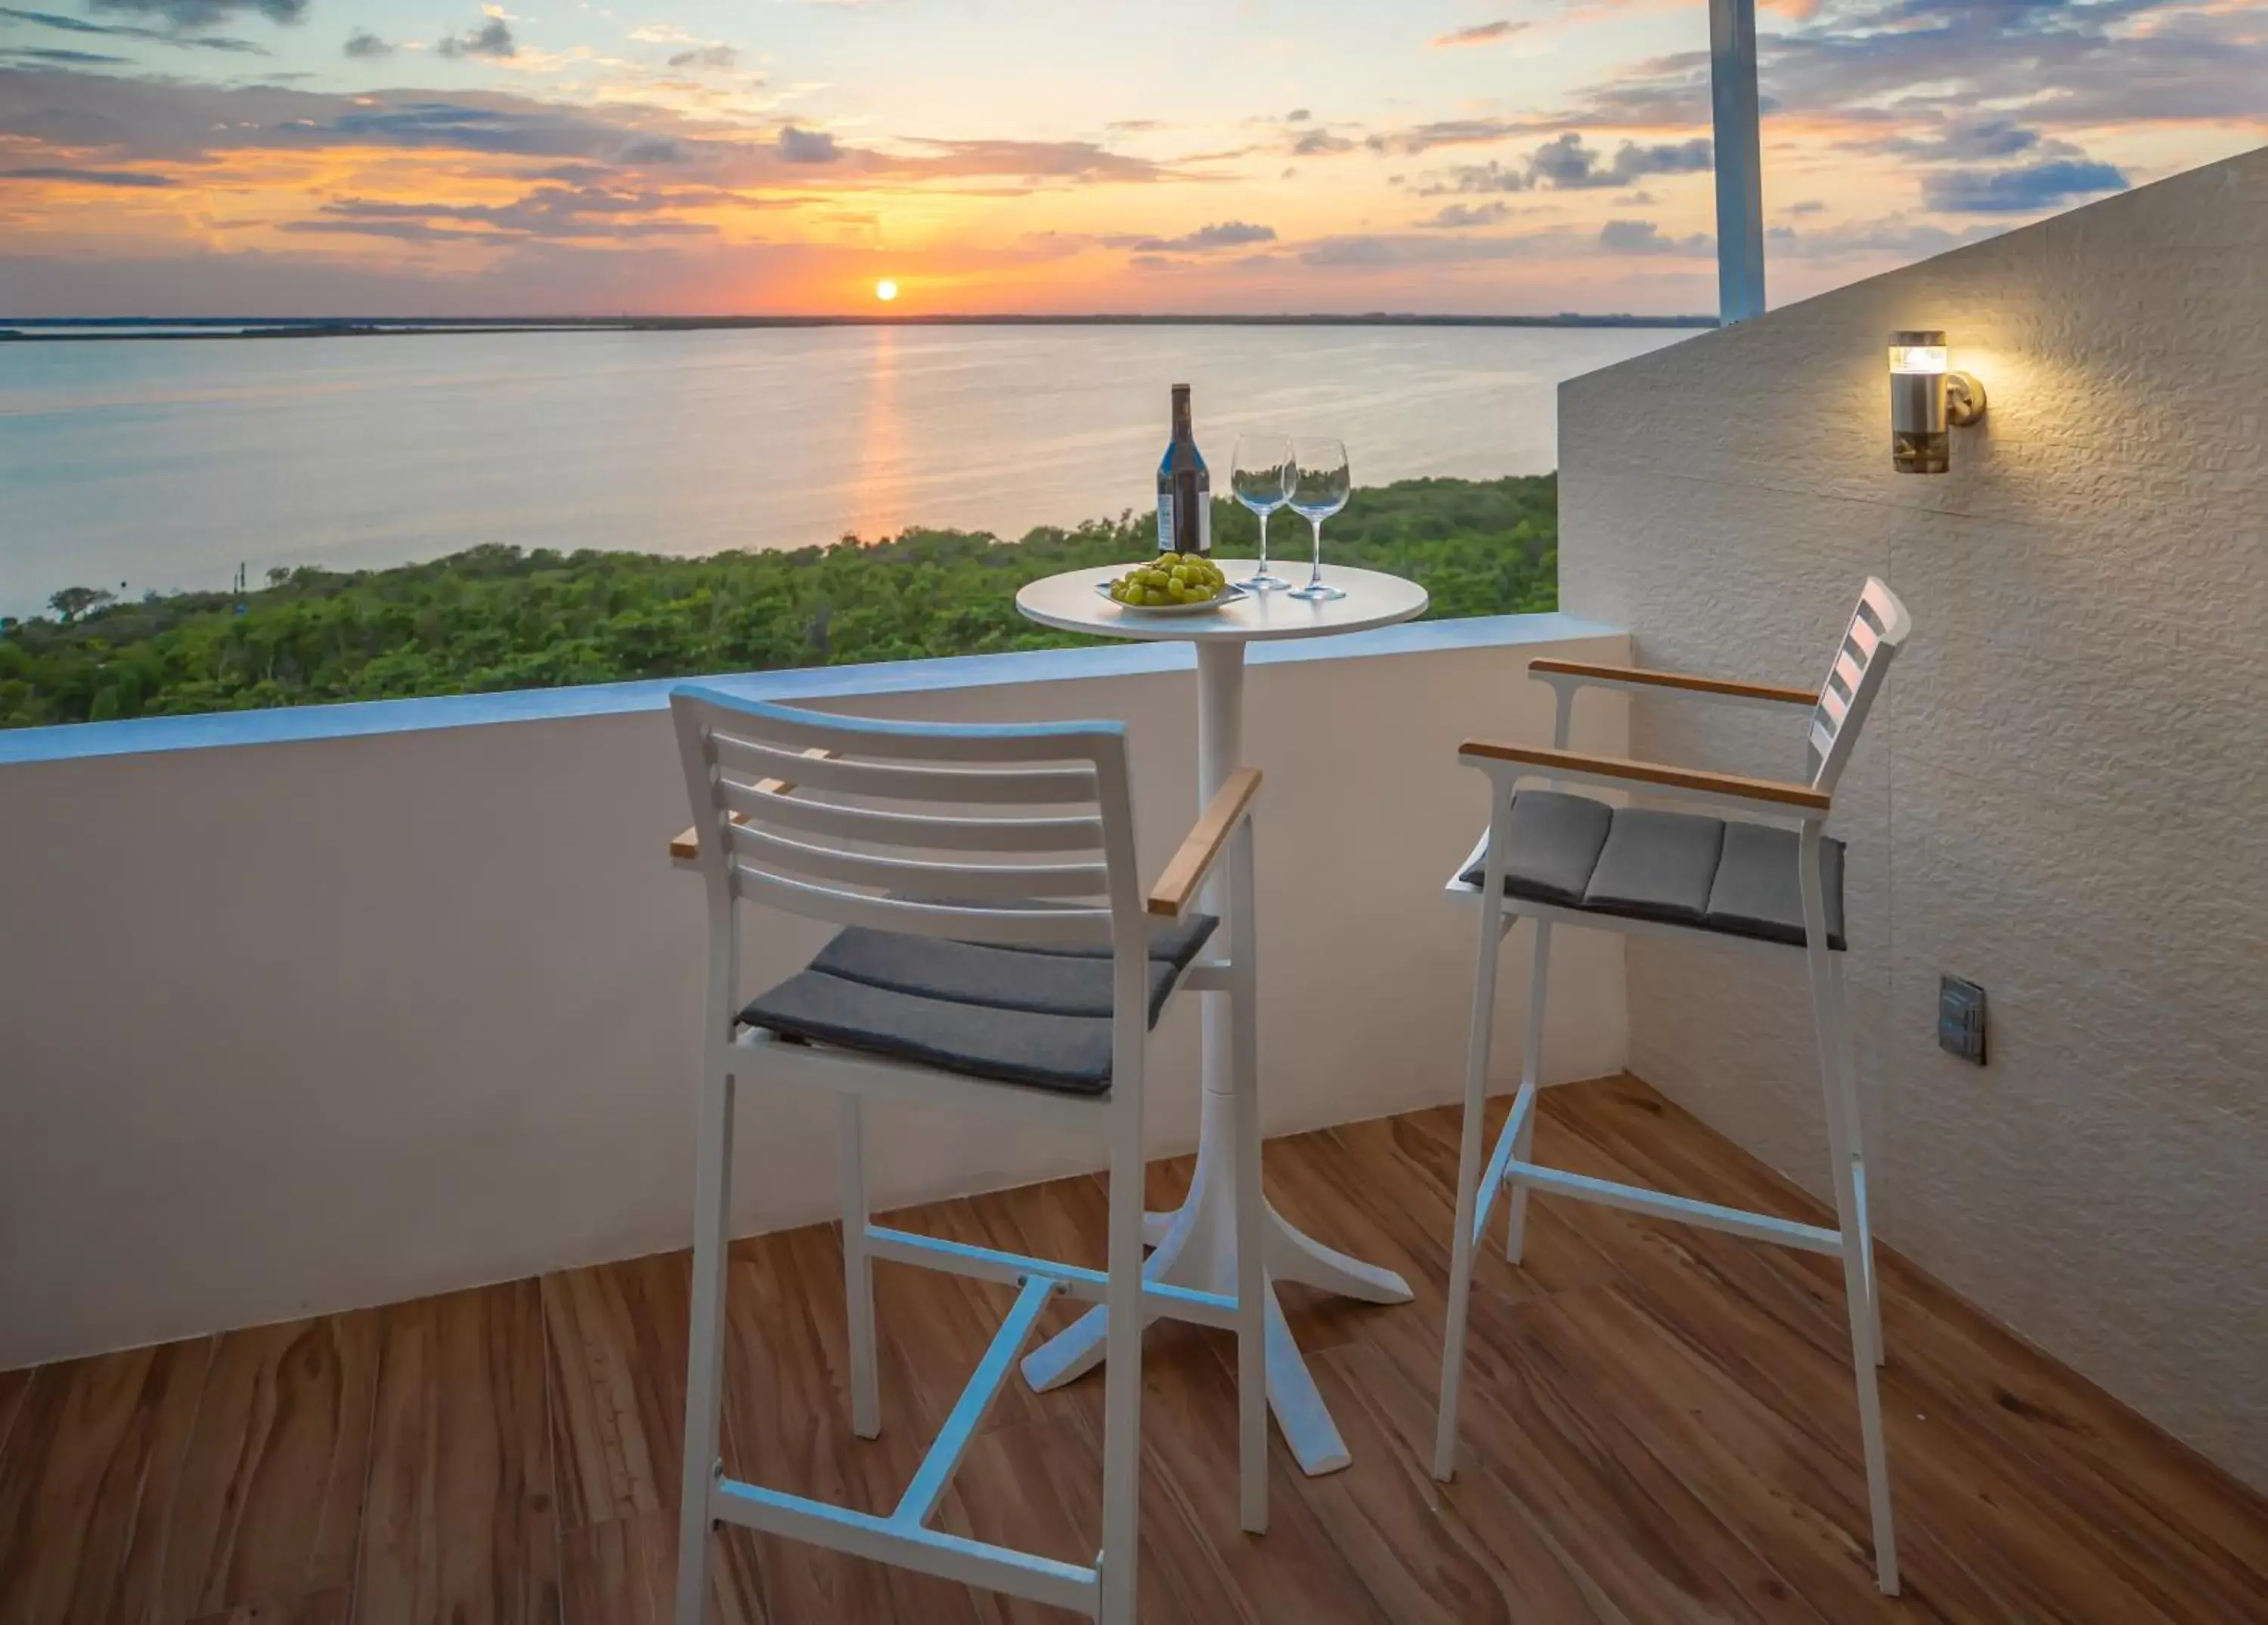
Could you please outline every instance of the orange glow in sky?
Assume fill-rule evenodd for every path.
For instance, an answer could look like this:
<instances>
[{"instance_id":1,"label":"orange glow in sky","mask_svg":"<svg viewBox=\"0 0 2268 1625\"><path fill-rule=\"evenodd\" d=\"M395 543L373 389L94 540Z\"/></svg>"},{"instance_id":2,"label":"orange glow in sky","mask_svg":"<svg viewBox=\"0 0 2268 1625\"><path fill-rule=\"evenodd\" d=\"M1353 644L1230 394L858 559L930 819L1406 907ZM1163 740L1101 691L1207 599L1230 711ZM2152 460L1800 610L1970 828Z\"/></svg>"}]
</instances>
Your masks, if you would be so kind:
<instances>
[{"instance_id":1,"label":"orange glow in sky","mask_svg":"<svg viewBox=\"0 0 2268 1625\"><path fill-rule=\"evenodd\" d=\"M468 0L0 0L0 316L836 313L906 302L934 313L1710 312L1718 295L1705 8L1696 0L1593 4L1561 0L604 0L519 13ZM1762 0L1764 223L1773 302L1800 298L2268 140L2268 0L2117 0L2029 6L1963 0Z\"/></svg>"}]
</instances>

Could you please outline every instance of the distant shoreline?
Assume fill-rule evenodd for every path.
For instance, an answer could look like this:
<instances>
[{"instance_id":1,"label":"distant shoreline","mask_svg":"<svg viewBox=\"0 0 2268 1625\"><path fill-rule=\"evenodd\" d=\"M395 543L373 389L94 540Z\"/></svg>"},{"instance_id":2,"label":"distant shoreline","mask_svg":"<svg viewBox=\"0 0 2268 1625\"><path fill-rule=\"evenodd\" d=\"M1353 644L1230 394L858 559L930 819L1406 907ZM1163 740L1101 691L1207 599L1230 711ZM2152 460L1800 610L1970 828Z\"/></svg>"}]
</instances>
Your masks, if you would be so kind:
<instances>
[{"instance_id":1,"label":"distant shoreline","mask_svg":"<svg viewBox=\"0 0 2268 1625\"><path fill-rule=\"evenodd\" d=\"M1347 327L1706 329L1719 326L1716 317L1696 315L1577 314L1482 316L1372 312L1360 314L1224 315L1220 314L975 314L794 316L438 318L0 318L0 342L147 340L232 340L581 332L680 332L709 330L924 327ZM151 327L178 329L160 332L120 331Z\"/></svg>"}]
</instances>

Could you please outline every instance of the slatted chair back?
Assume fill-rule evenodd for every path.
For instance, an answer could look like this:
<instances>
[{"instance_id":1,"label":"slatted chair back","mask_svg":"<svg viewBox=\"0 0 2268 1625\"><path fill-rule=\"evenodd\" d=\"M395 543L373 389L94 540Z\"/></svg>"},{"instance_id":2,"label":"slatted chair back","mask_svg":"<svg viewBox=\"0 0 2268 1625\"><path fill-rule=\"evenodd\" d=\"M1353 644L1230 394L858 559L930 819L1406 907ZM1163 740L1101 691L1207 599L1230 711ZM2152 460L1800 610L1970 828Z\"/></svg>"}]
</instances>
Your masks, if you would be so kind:
<instances>
[{"instance_id":1,"label":"slatted chair back","mask_svg":"<svg viewBox=\"0 0 2268 1625\"><path fill-rule=\"evenodd\" d=\"M824 921L1013 947L1114 947L1120 924L1130 924L1138 957L1146 953L1122 723L890 723L796 710L688 684L670 697L701 849L698 865L714 892Z\"/></svg>"},{"instance_id":2,"label":"slatted chair back","mask_svg":"<svg viewBox=\"0 0 2268 1625\"><path fill-rule=\"evenodd\" d=\"M1911 629L1911 617L1894 592L1878 578L1869 577L1837 651L1810 717L1805 768L1814 789L1830 793L1854 747L1867 714L1896 652Z\"/></svg>"},{"instance_id":3,"label":"slatted chair back","mask_svg":"<svg viewBox=\"0 0 2268 1625\"><path fill-rule=\"evenodd\" d=\"M1124 725L1109 722L993 725L919 724L846 717L735 697L713 688L686 684L672 693L672 706L711 908L714 991L730 1002L738 960L740 900L838 924L1012 947L1110 952L1121 1037L1138 1045L1146 1026L1148 936L1135 850ZM1139 1077L1138 1050L1122 1056L1118 1077Z\"/></svg>"}]
</instances>

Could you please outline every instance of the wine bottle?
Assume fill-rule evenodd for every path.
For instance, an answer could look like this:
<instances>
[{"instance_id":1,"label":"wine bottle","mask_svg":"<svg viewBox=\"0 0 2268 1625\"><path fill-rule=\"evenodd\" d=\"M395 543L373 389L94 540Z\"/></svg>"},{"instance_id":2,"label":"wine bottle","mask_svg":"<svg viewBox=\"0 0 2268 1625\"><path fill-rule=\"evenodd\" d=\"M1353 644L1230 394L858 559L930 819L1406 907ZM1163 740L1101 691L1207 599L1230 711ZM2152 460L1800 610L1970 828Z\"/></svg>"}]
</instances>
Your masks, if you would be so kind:
<instances>
[{"instance_id":1,"label":"wine bottle","mask_svg":"<svg viewBox=\"0 0 2268 1625\"><path fill-rule=\"evenodd\" d=\"M1157 535L1159 554L1181 553L1210 557L1211 552L1210 474L1194 440L1189 386L1174 385L1171 393L1171 437L1157 475Z\"/></svg>"}]
</instances>

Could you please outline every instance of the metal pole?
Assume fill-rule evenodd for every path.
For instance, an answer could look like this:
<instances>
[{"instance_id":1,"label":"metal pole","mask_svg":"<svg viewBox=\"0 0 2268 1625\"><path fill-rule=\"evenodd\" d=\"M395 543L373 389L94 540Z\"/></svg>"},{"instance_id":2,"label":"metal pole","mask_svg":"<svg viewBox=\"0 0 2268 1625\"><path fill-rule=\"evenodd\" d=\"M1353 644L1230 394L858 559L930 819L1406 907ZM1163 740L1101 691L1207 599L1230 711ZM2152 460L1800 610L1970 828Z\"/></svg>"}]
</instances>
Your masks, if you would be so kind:
<instances>
[{"instance_id":1,"label":"metal pole","mask_svg":"<svg viewBox=\"0 0 2268 1625\"><path fill-rule=\"evenodd\" d=\"M1710 0L1714 165L1717 210L1720 321L1727 325L1762 314L1765 309L1761 191L1760 123L1754 0Z\"/></svg>"}]
</instances>

